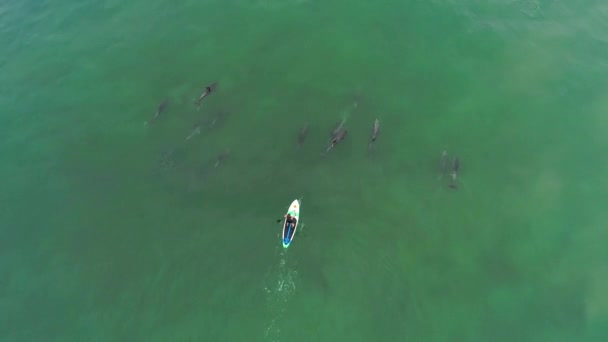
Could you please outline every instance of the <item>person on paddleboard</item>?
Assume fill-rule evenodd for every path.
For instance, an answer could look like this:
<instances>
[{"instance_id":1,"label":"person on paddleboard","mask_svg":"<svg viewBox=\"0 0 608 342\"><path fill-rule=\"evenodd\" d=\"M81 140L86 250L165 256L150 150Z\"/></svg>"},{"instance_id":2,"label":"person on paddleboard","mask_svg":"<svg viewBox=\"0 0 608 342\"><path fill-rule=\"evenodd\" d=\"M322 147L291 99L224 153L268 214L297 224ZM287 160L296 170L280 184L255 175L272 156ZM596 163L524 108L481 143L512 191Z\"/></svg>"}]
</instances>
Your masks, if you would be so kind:
<instances>
[{"instance_id":1,"label":"person on paddleboard","mask_svg":"<svg viewBox=\"0 0 608 342\"><path fill-rule=\"evenodd\" d=\"M290 223L291 224L295 226L296 220L295 218L288 213L288 214L285 215L286 221L286 225L287 227Z\"/></svg>"}]
</instances>

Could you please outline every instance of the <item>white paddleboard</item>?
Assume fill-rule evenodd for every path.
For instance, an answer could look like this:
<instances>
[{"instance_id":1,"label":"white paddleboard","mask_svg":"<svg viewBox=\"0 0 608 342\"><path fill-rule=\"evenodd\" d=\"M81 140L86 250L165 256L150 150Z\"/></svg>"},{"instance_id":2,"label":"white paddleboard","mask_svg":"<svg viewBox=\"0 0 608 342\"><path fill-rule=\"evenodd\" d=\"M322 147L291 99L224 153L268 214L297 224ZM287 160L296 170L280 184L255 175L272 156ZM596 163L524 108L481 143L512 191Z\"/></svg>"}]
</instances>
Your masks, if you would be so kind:
<instances>
[{"instance_id":1,"label":"white paddleboard","mask_svg":"<svg viewBox=\"0 0 608 342\"><path fill-rule=\"evenodd\" d=\"M289 214L295 218L295 224L291 224L287 225L287 220L285 219L283 223L282 242L284 248L289 247L295 236L296 230L299 223L300 206L300 202L296 198L291 204L288 209L287 214Z\"/></svg>"}]
</instances>

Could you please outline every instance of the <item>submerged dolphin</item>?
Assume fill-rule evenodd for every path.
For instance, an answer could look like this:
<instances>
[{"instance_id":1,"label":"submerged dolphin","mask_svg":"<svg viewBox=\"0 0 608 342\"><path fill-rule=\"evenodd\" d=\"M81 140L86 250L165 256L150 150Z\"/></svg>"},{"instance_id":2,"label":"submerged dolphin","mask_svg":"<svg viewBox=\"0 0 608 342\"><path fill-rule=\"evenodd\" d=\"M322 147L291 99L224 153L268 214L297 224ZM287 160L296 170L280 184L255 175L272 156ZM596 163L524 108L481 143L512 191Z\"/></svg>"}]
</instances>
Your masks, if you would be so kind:
<instances>
[{"instance_id":1,"label":"submerged dolphin","mask_svg":"<svg viewBox=\"0 0 608 342\"><path fill-rule=\"evenodd\" d=\"M147 125L153 123L159 116L159 115L165 111L168 104L168 100L166 99L159 104L159 105L155 114L151 120L145 122L144 125Z\"/></svg>"},{"instance_id":2,"label":"submerged dolphin","mask_svg":"<svg viewBox=\"0 0 608 342\"><path fill-rule=\"evenodd\" d=\"M330 133L330 138L332 138L333 139L339 132L343 130L343 127L346 121L346 119L345 118L340 121L340 122L336 124Z\"/></svg>"},{"instance_id":3,"label":"submerged dolphin","mask_svg":"<svg viewBox=\"0 0 608 342\"><path fill-rule=\"evenodd\" d=\"M305 141L308 134L309 128L309 124L307 123L301 128L298 134L297 145L299 147L301 147L304 142Z\"/></svg>"},{"instance_id":4,"label":"submerged dolphin","mask_svg":"<svg viewBox=\"0 0 608 342\"><path fill-rule=\"evenodd\" d=\"M217 82L214 82L206 87L195 103L196 106L199 107L202 100L215 90L217 86Z\"/></svg>"},{"instance_id":5,"label":"submerged dolphin","mask_svg":"<svg viewBox=\"0 0 608 342\"><path fill-rule=\"evenodd\" d=\"M216 112L214 116L209 119L207 123L209 128L214 128L216 124L217 124L223 120L224 120L225 116L226 116L227 112L223 111L218 111L220 112Z\"/></svg>"},{"instance_id":6,"label":"submerged dolphin","mask_svg":"<svg viewBox=\"0 0 608 342\"><path fill-rule=\"evenodd\" d=\"M185 138L186 141L191 139L192 138L196 135L200 134L201 128L201 123L196 123L193 127L193 129L191 133Z\"/></svg>"},{"instance_id":7,"label":"submerged dolphin","mask_svg":"<svg viewBox=\"0 0 608 342\"><path fill-rule=\"evenodd\" d=\"M217 156L216 161L214 165L214 168L216 168L230 155L231 151L229 148L226 148L221 154Z\"/></svg>"},{"instance_id":8,"label":"submerged dolphin","mask_svg":"<svg viewBox=\"0 0 608 342\"><path fill-rule=\"evenodd\" d=\"M347 135L347 130L345 129L343 129L338 132L334 136L330 142L329 146L327 148L326 153L328 152L332 149L339 143L344 140L344 139Z\"/></svg>"},{"instance_id":9,"label":"submerged dolphin","mask_svg":"<svg viewBox=\"0 0 608 342\"><path fill-rule=\"evenodd\" d=\"M378 135L380 124L379 126L379 121L376 117L376 119L373 126L369 144L368 147L369 150L371 150L372 146L374 143Z\"/></svg>"},{"instance_id":10,"label":"submerged dolphin","mask_svg":"<svg viewBox=\"0 0 608 342\"><path fill-rule=\"evenodd\" d=\"M450 188L455 189L457 188L457 183L456 183L459 170L459 161L458 157L455 157L453 161L452 171L451 174L452 180L449 186Z\"/></svg>"}]
</instances>

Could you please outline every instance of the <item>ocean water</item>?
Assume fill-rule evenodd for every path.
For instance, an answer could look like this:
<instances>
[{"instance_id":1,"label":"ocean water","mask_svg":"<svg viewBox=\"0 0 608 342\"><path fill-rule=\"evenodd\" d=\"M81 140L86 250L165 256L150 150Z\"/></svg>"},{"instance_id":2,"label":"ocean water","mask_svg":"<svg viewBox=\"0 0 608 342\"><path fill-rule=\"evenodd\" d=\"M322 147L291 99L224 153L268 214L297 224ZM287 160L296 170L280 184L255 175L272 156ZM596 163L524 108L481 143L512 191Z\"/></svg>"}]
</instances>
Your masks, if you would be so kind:
<instances>
[{"instance_id":1,"label":"ocean water","mask_svg":"<svg viewBox=\"0 0 608 342\"><path fill-rule=\"evenodd\" d=\"M337 1L333 0L63 1L4 0L0 5L0 179L0 341L608 341L608 180L608 81L608 4L603 1L525 0ZM288 249L281 248L279 220L295 198L302 198L300 233ZM456 190L448 188L449 176L439 171L442 150L461 161ZM348 131L346 139L325 155L329 132L342 119ZM367 148L374 119L378 118L382 129L372 151ZM217 82L219 87L197 107L193 104L206 85ZM311 131L301 148L297 147L298 130L308 123ZM154 123L145 125L165 98L169 105ZM215 159L226 150L230 152L219 164Z\"/></svg>"}]
</instances>

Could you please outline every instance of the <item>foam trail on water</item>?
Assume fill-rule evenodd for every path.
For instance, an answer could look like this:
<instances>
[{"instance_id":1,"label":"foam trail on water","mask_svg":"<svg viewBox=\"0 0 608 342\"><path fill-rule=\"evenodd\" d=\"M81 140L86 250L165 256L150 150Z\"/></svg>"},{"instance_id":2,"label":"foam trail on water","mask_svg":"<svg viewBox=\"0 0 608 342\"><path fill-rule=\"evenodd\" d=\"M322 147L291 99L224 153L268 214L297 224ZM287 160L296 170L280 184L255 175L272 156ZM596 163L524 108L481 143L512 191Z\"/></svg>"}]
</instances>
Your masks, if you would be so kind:
<instances>
[{"instance_id":1,"label":"foam trail on water","mask_svg":"<svg viewBox=\"0 0 608 342\"><path fill-rule=\"evenodd\" d=\"M267 341L280 341L280 321L285 313L288 303L295 292L296 286L295 279L297 272L288 266L287 248L277 247L280 251L280 255L278 265L272 267L267 278L269 284L265 288L267 295L266 301L268 310L272 318L269 323L264 332L264 336Z\"/></svg>"}]
</instances>

